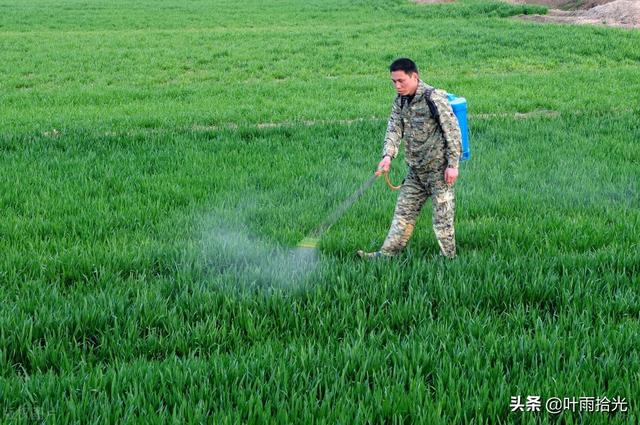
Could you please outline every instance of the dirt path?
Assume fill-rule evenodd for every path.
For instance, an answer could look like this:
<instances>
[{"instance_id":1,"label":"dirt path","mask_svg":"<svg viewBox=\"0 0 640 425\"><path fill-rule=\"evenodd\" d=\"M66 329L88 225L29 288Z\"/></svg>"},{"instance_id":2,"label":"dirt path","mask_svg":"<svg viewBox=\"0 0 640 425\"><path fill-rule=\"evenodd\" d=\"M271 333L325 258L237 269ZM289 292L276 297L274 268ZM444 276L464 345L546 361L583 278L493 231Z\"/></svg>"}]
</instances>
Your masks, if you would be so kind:
<instances>
[{"instance_id":1,"label":"dirt path","mask_svg":"<svg viewBox=\"0 0 640 425\"><path fill-rule=\"evenodd\" d=\"M564 0L507 0L508 2L516 4L542 4L550 7L549 11L547 15L524 15L517 17L520 19L537 22L550 22L574 24L593 24L627 28L640 28L640 0L588 0L583 2L578 6L575 5L576 1Z\"/></svg>"},{"instance_id":2,"label":"dirt path","mask_svg":"<svg viewBox=\"0 0 640 425\"><path fill-rule=\"evenodd\" d=\"M567 10L587 10L593 7L612 2L613 0L585 0L581 1L577 0L507 0L508 3L517 4L533 4L546 6L552 9Z\"/></svg>"},{"instance_id":3,"label":"dirt path","mask_svg":"<svg viewBox=\"0 0 640 425\"><path fill-rule=\"evenodd\" d=\"M502 0L512 4L530 4L543 5L549 7L548 15L521 15L516 18L535 22L551 22L573 24L591 24L627 28L640 28L640 0ZM429 4L453 2L455 0L411 0L417 3Z\"/></svg>"}]
</instances>

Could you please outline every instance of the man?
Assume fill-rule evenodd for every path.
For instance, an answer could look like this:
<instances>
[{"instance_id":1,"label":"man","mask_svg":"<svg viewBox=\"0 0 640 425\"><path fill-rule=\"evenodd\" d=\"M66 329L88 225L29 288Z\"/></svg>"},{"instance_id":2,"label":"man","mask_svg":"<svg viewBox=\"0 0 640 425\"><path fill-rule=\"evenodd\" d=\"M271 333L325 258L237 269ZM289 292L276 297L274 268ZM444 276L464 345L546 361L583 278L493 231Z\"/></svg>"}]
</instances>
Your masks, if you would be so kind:
<instances>
[{"instance_id":1,"label":"man","mask_svg":"<svg viewBox=\"0 0 640 425\"><path fill-rule=\"evenodd\" d=\"M391 79L398 94L394 101L385 136L383 151L383 157L378 166L377 176L389 170L391 160L397 156L399 146L402 139L406 142L405 155L409 170L400 190L393 219L387 236L380 250L375 252L358 251L359 257L370 258L396 255L405 247L412 234L419 213L426 200L432 197L432 218L434 231L440 247L441 255L453 259L456 254L454 226L454 191L453 186L458 176L458 166L461 150L461 134L458 122L448 101L446 92L432 88L420 79L416 65L411 59L401 58L393 62L390 66ZM430 109L428 98L432 101Z\"/></svg>"}]
</instances>

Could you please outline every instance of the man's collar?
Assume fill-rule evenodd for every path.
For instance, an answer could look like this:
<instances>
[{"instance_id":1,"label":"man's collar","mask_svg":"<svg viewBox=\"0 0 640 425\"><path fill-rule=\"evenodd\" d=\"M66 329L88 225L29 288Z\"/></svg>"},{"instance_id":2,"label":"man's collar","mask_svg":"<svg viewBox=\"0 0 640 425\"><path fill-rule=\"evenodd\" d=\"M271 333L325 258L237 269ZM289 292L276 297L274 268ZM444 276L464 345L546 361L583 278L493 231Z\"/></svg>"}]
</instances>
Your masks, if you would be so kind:
<instances>
[{"instance_id":1,"label":"man's collar","mask_svg":"<svg viewBox=\"0 0 640 425\"><path fill-rule=\"evenodd\" d=\"M415 98L418 98L423 96L427 89L427 85L421 80L419 80L418 86L415 94Z\"/></svg>"}]
</instances>

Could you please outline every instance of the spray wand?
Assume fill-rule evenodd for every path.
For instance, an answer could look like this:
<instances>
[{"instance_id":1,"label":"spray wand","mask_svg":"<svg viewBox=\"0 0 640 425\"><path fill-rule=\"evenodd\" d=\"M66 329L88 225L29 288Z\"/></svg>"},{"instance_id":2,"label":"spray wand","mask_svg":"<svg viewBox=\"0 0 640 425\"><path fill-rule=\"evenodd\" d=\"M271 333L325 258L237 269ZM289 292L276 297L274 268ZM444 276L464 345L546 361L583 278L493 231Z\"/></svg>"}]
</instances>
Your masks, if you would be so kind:
<instances>
[{"instance_id":1,"label":"spray wand","mask_svg":"<svg viewBox=\"0 0 640 425\"><path fill-rule=\"evenodd\" d=\"M373 174L347 199L328 217L324 221L323 223L310 233L297 244L297 248L316 249L322 234L328 230L346 211L351 205L356 202L359 198L373 183L379 175ZM390 180L388 171L384 171L385 179L388 187L392 190L398 190L401 186L394 186Z\"/></svg>"}]
</instances>

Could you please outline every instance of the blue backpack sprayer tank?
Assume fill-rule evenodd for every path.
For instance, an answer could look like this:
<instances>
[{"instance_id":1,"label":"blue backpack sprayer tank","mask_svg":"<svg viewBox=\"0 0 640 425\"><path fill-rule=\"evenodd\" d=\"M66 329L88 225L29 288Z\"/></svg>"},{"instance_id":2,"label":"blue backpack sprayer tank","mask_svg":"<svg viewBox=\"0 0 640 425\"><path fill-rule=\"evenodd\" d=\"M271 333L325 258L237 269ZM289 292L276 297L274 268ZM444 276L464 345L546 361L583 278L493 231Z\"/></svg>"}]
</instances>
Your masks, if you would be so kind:
<instances>
[{"instance_id":1,"label":"blue backpack sprayer tank","mask_svg":"<svg viewBox=\"0 0 640 425\"><path fill-rule=\"evenodd\" d=\"M459 124L462 137L462 151L460 160L463 161L470 159L469 134L467 116L467 100L463 97L457 97L456 95L448 93L448 99Z\"/></svg>"}]
</instances>

